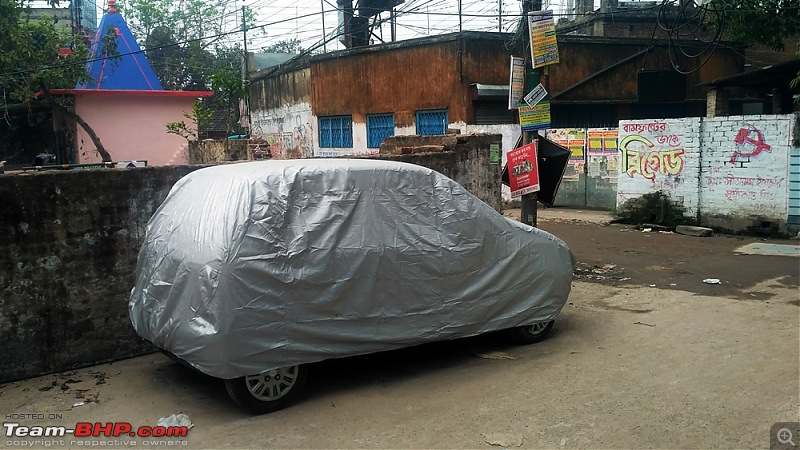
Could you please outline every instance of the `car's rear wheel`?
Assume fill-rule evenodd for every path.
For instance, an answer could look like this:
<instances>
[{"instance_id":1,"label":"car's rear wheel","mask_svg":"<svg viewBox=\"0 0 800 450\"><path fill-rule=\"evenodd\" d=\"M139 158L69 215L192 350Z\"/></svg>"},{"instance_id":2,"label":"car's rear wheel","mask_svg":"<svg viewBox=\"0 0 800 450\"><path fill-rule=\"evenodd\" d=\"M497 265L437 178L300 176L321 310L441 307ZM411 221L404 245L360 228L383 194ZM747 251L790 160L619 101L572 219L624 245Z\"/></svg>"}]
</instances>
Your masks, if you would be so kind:
<instances>
[{"instance_id":1,"label":"car's rear wheel","mask_svg":"<svg viewBox=\"0 0 800 450\"><path fill-rule=\"evenodd\" d=\"M504 331L507 337L514 342L521 344L531 344L539 342L545 339L553 328L554 320L546 322L542 322L530 325L516 327Z\"/></svg>"},{"instance_id":2,"label":"car's rear wheel","mask_svg":"<svg viewBox=\"0 0 800 450\"><path fill-rule=\"evenodd\" d=\"M294 403L299 397L307 377L307 366L297 365L266 371L258 374L225 380L226 389L230 397L241 407L251 413L262 414L273 412L284 408Z\"/></svg>"}]
</instances>

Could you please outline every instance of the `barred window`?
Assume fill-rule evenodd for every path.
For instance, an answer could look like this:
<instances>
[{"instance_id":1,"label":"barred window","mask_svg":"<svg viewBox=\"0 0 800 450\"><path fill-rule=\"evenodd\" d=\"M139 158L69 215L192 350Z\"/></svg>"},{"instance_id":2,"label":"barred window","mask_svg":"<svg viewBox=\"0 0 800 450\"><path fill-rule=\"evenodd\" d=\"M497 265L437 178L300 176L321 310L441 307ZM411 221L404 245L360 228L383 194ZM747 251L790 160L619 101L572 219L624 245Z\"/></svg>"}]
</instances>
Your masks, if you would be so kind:
<instances>
[{"instance_id":1,"label":"barred window","mask_svg":"<svg viewBox=\"0 0 800 450\"><path fill-rule=\"evenodd\" d=\"M367 129L367 148L378 148L386 137L393 136L395 131L395 123L393 114L382 114L378 115L366 115Z\"/></svg>"},{"instance_id":2,"label":"barred window","mask_svg":"<svg viewBox=\"0 0 800 450\"><path fill-rule=\"evenodd\" d=\"M416 112L416 133L419 135L446 135L448 120L447 110L422 110Z\"/></svg>"},{"instance_id":3,"label":"barred window","mask_svg":"<svg viewBox=\"0 0 800 450\"><path fill-rule=\"evenodd\" d=\"M352 116L328 116L318 118L319 126L319 144L321 148L353 148Z\"/></svg>"}]
</instances>

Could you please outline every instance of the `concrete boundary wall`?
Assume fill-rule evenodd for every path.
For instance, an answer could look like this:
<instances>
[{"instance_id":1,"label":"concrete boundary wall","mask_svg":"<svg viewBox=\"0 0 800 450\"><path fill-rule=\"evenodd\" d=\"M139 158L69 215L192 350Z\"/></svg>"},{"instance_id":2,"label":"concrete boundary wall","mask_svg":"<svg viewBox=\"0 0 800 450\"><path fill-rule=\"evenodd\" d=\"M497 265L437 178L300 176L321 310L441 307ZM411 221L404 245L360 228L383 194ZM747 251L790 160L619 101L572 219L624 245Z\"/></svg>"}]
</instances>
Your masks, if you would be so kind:
<instances>
[{"instance_id":1,"label":"concrete boundary wall","mask_svg":"<svg viewBox=\"0 0 800 450\"><path fill-rule=\"evenodd\" d=\"M127 305L129 293L134 281L136 260L148 221L179 178L204 166L163 166L131 169L79 170L0 175L0 349L4 350L0 363L0 382L32 377L53 372L136 356L154 351L151 345L137 336L130 324ZM489 165L489 144L501 141L501 135L468 138L476 145L460 143L447 151L382 156L388 159L410 162L431 168L451 177L496 208L500 205L500 165Z\"/></svg>"}]
</instances>

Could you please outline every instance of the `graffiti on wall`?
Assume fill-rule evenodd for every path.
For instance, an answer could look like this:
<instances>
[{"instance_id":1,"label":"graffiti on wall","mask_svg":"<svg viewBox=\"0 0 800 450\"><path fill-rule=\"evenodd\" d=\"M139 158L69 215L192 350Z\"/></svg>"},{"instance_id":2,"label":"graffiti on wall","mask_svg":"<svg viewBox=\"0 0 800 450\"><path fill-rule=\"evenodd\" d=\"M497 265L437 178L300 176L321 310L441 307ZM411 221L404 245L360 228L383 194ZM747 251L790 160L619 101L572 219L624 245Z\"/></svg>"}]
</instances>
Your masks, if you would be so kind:
<instances>
[{"instance_id":1,"label":"graffiti on wall","mask_svg":"<svg viewBox=\"0 0 800 450\"><path fill-rule=\"evenodd\" d=\"M632 178L638 175L654 183L659 175L666 177L676 177L682 172L685 165L684 155L686 151L681 146L681 135L667 133L667 124L662 122L654 122L649 124L625 124L623 129L627 132L640 133L638 134L631 134L622 139L619 144L621 155L621 171Z\"/></svg>"},{"instance_id":2,"label":"graffiti on wall","mask_svg":"<svg viewBox=\"0 0 800 450\"><path fill-rule=\"evenodd\" d=\"M279 111L284 115L257 115L252 120L253 127L251 131L252 135L265 140L269 145L273 157L279 159L287 159L313 157L313 129L310 118L310 111Z\"/></svg>"},{"instance_id":3,"label":"graffiti on wall","mask_svg":"<svg viewBox=\"0 0 800 450\"><path fill-rule=\"evenodd\" d=\"M736 147L730 159L729 163L735 167L744 168L746 163L750 163L752 158L756 157L764 151L771 152L771 146L766 143L763 133L757 128L748 123L745 127L740 128L734 140Z\"/></svg>"}]
</instances>

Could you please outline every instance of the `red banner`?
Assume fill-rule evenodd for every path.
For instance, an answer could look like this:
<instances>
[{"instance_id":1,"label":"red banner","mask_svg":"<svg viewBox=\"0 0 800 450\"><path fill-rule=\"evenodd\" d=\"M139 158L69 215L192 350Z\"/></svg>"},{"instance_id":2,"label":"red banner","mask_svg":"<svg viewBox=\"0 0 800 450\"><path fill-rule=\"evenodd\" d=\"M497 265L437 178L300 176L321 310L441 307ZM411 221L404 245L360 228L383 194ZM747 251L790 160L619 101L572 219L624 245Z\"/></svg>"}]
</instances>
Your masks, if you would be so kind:
<instances>
[{"instance_id":1,"label":"red banner","mask_svg":"<svg viewBox=\"0 0 800 450\"><path fill-rule=\"evenodd\" d=\"M509 183L512 197L519 197L523 195L539 191L540 189L537 159L537 141L533 142L508 152L507 157L508 163Z\"/></svg>"}]
</instances>

